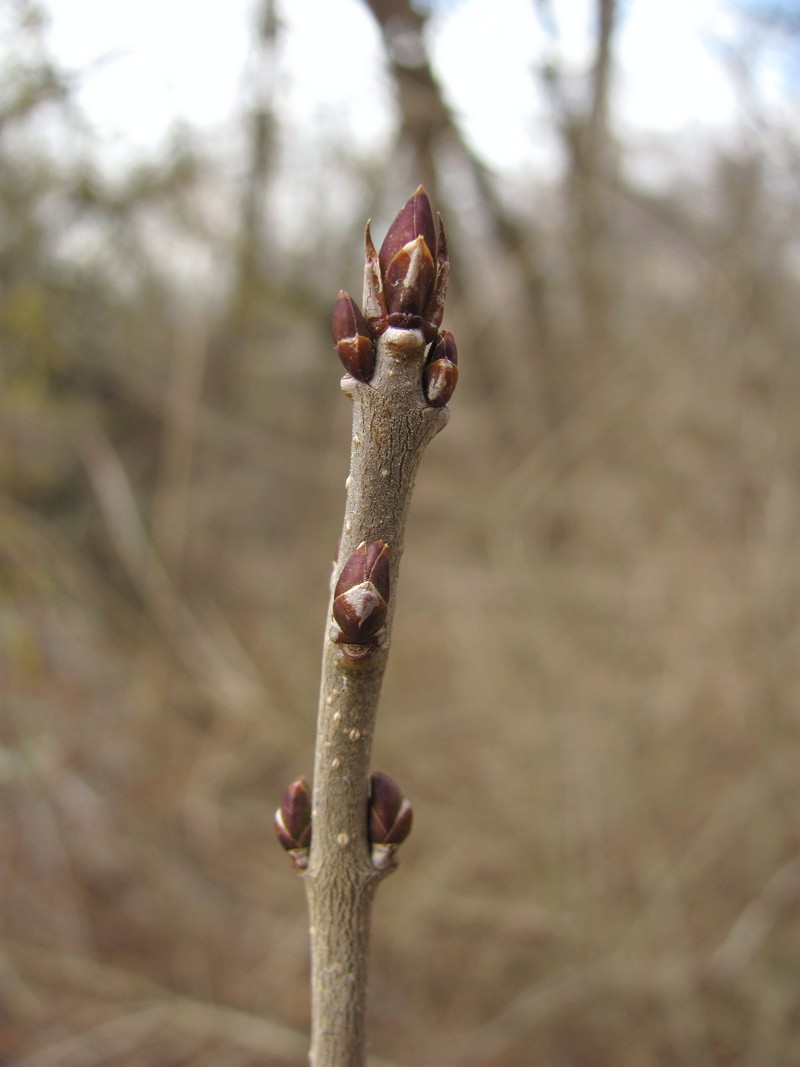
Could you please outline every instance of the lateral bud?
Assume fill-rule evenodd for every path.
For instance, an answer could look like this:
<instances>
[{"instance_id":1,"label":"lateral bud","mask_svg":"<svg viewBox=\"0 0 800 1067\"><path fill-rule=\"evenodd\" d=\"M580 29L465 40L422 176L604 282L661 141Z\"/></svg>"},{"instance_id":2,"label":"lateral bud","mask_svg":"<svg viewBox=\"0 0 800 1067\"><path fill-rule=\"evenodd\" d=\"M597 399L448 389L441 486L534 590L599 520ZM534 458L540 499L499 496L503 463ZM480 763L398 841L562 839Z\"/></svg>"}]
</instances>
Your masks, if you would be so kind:
<instances>
[{"instance_id":1,"label":"lateral bud","mask_svg":"<svg viewBox=\"0 0 800 1067\"><path fill-rule=\"evenodd\" d=\"M455 389L458 380L457 349L453 335L448 331L442 331L433 346L423 371L423 385L426 398L433 407L442 407L448 403Z\"/></svg>"},{"instance_id":2,"label":"lateral bud","mask_svg":"<svg viewBox=\"0 0 800 1067\"><path fill-rule=\"evenodd\" d=\"M383 637L390 591L389 546L380 540L369 543L362 542L345 563L334 588L333 621L330 631L331 640L338 644L371 646L380 645Z\"/></svg>"},{"instance_id":3,"label":"lateral bud","mask_svg":"<svg viewBox=\"0 0 800 1067\"><path fill-rule=\"evenodd\" d=\"M371 236L369 220L365 229L365 264L363 294L363 305L365 317L373 336L378 336L384 332L388 324L388 316L383 285L382 271L378 254Z\"/></svg>"},{"instance_id":4,"label":"lateral bud","mask_svg":"<svg viewBox=\"0 0 800 1067\"><path fill-rule=\"evenodd\" d=\"M368 834L371 847L371 857L373 865L380 870L392 869L397 863L395 853L400 844L408 837L413 821L413 811L410 803L403 795L395 781L388 775L383 772L374 772L370 777L370 791L368 821Z\"/></svg>"},{"instance_id":5,"label":"lateral bud","mask_svg":"<svg viewBox=\"0 0 800 1067\"><path fill-rule=\"evenodd\" d=\"M283 795L280 806L275 814L274 821L276 834L281 845L288 853L296 869L303 870L307 867L311 833L311 794L307 779L301 777L289 785Z\"/></svg>"},{"instance_id":6,"label":"lateral bud","mask_svg":"<svg viewBox=\"0 0 800 1067\"><path fill-rule=\"evenodd\" d=\"M335 303L332 315L332 334L337 353L346 370L352 377L362 381L369 381L375 371L375 348L368 326L360 309L346 291L341 290Z\"/></svg>"}]
</instances>

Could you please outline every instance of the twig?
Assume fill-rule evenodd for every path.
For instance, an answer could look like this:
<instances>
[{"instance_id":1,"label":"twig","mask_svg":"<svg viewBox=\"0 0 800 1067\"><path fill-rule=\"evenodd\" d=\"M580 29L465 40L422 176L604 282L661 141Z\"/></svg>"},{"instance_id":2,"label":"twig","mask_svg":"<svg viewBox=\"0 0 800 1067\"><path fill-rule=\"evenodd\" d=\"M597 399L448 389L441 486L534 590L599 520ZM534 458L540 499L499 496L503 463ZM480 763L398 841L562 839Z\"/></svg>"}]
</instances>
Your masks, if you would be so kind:
<instances>
[{"instance_id":1,"label":"twig","mask_svg":"<svg viewBox=\"0 0 800 1067\"><path fill-rule=\"evenodd\" d=\"M341 386L353 403L353 426L345 517L324 645L312 805L303 780L288 788L278 818L279 836L305 874L310 914L312 973L312 1067L360 1067L364 1061L368 937L371 904L377 884L395 866L394 851L411 826L410 807L388 775L369 775L369 759L382 680L387 661L405 525L417 468L426 445L448 422L447 402L458 378L453 336L440 330L448 272L446 241L441 223L437 234L427 196L421 186L399 213L377 255L367 227L364 314L343 291L334 309L333 332L340 358L349 372Z\"/></svg>"}]
</instances>

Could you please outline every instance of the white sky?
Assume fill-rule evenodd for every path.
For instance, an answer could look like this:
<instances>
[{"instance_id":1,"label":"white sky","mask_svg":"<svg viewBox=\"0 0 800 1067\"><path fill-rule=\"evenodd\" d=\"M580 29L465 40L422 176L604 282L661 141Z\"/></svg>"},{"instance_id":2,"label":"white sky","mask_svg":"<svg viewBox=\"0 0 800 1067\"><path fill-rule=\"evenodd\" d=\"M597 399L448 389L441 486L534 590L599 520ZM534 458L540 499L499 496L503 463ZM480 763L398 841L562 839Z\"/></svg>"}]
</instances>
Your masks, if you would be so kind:
<instances>
[{"instance_id":1,"label":"white sky","mask_svg":"<svg viewBox=\"0 0 800 1067\"><path fill-rule=\"evenodd\" d=\"M85 72L79 101L111 152L155 148L176 119L204 127L221 127L234 115L244 82L254 0L47 0L52 22L48 40L55 55L72 70ZM449 0L433 23L430 48L451 102L481 154L500 168L524 165L547 166L547 126L543 101L537 98L535 68L547 54L556 54L577 73L584 69L589 52L591 0L555 0L559 39L549 42L534 15L532 0ZM719 43L731 37L733 24L720 0L629 0L617 47L616 119L620 130L637 138L714 131L723 136L735 126L737 110L733 84L719 57ZM382 73L380 43L374 22L359 0L278 0L285 31L281 38L277 85L283 106L298 128L335 113L362 149L386 136L388 88Z\"/></svg>"}]
</instances>

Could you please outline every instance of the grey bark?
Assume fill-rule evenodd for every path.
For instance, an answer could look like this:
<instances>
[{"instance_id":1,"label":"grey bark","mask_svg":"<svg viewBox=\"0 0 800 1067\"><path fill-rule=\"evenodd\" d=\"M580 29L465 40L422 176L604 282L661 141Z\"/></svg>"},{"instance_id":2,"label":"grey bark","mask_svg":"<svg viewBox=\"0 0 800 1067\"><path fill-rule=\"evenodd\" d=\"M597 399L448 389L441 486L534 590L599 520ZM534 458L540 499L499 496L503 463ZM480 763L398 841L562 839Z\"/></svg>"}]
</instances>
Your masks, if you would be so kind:
<instances>
[{"instance_id":1,"label":"grey bark","mask_svg":"<svg viewBox=\"0 0 800 1067\"><path fill-rule=\"evenodd\" d=\"M368 384L346 376L341 386L353 401L353 428L345 516L335 576L361 541L384 540L389 546L391 588L384 643L355 665L329 637L332 597L325 633L314 775L311 850L305 879L310 913L312 981L312 1042L310 1060L313 1067L362 1067L365 1061L365 1020L368 948L371 905L377 884L388 872L372 866L367 830L367 809L371 748L380 691L389 649L406 519L419 462L426 445L449 420L448 408L432 408L423 395L422 374L426 346L420 331L389 329L378 339L376 372Z\"/></svg>"}]
</instances>

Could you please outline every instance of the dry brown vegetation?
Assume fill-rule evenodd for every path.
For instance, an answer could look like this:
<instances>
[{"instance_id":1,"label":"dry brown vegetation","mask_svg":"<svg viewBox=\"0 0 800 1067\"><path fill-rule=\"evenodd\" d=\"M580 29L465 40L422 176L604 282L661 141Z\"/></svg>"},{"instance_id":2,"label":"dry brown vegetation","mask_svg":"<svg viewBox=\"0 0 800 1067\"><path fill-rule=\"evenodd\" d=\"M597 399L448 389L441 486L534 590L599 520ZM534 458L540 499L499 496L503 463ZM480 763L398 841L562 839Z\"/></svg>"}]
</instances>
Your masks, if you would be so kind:
<instances>
[{"instance_id":1,"label":"dry brown vegetation","mask_svg":"<svg viewBox=\"0 0 800 1067\"><path fill-rule=\"evenodd\" d=\"M285 783L310 769L327 580L343 502L349 419L328 334L329 307L340 285L358 291L358 240L365 215L387 217L422 177L450 225L456 283L445 323L458 337L462 374L449 429L430 447L417 485L375 757L413 800L417 825L376 904L371 973L371 1043L376 1067L642 1067L785 1067L800 1062L800 417L800 307L797 299L798 169L776 172L776 134L762 125L705 175L658 199L626 185L605 110L612 21L599 36L592 109L580 121L553 114L572 153L563 184L523 188L488 174L464 146L426 66L416 73L426 104L404 92L396 166L354 175L353 216L317 226L306 247L279 247L254 212L276 160L265 148L266 111L252 115L248 177L237 190L243 227L234 243L207 221L219 217L218 175L191 140L166 159L110 184L82 158L56 162L34 136L44 108L77 122L57 70L23 65L5 72L0 145L0 345L0 1062L18 1067L294 1067L305 1062L308 1024L306 907L303 891L272 836L271 817ZM211 299L173 283L164 244L218 256L223 283ZM400 1L370 5L380 21L407 10ZM785 160L799 150L781 135Z\"/></svg>"}]
</instances>

